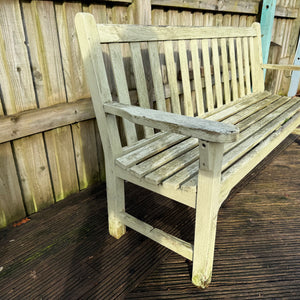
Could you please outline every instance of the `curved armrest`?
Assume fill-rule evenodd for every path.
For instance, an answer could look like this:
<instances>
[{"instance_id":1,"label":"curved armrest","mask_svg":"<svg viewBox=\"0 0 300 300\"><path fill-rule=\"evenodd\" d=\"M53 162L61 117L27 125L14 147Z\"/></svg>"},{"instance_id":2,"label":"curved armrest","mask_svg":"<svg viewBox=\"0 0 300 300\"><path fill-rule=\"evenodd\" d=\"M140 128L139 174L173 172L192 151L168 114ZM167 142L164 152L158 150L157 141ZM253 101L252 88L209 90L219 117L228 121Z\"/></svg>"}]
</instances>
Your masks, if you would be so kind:
<instances>
[{"instance_id":1,"label":"curved armrest","mask_svg":"<svg viewBox=\"0 0 300 300\"><path fill-rule=\"evenodd\" d=\"M262 64L262 68L268 69L279 70L297 71L300 71L300 66L298 65L299 66L293 65L288 65L272 64Z\"/></svg>"},{"instance_id":2,"label":"curved armrest","mask_svg":"<svg viewBox=\"0 0 300 300\"><path fill-rule=\"evenodd\" d=\"M239 130L234 125L221 123L219 122L192 117L166 112L143 108L136 106L126 105L115 102L105 103L104 108L105 112L111 114L122 117L134 123L159 129L164 131L168 131L194 137L207 141L223 143L236 141L238 136Z\"/></svg>"}]
</instances>

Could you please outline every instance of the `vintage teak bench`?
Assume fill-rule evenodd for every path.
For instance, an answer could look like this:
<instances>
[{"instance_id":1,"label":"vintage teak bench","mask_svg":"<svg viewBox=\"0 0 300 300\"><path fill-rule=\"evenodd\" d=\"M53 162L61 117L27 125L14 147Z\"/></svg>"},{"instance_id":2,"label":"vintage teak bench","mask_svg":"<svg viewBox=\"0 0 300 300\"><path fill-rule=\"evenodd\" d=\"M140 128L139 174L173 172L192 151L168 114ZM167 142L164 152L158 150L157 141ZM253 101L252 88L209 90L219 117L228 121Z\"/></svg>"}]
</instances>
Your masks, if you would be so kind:
<instances>
[{"instance_id":1,"label":"vintage teak bench","mask_svg":"<svg viewBox=\"0 0 300 300\"><path fill-rule=\"evenodd\" d=\"M263 67L277 68L273 65L262 65L260 24L254 23L252 27L167 27L132 25L110 25L96 24L93 15L81 13L76 16L76 27L86 74L105 154L109 231L112 236L119 238L124 234L126 225L185 257L193 262L192 282L197 286L206 287L211 280L218 210L232 188L296 128L300 123L300 98L291 98L274 95L264 89ZM125 212L124 181L128 181L165 196L196 209L194 242L192 244L157 229Z\"/></svg>"}]
</instances>

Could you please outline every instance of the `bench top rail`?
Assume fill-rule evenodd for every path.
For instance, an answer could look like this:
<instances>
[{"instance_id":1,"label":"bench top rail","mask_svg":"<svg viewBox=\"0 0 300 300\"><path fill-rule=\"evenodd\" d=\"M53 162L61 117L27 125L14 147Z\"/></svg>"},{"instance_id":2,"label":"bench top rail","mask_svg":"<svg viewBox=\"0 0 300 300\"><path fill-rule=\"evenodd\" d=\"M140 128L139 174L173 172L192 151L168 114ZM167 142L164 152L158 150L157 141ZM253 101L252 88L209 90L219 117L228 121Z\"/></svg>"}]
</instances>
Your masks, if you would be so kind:
<instances>
[{"instance_id":1,"label":"bench top rail","mask_svg":"<svg viewBox=\"0 0 300 300\"><path fill-rule=\"evenodd\" d=\"M123 24L97 24L101 43L132 42L162 41L171 40L205 39L224 38L251 37L257 36L257 32L255 28L251 27L229 27L218 27L217 31L215 27L168 26L158 26Z\"/></svg>"}]
</instances>

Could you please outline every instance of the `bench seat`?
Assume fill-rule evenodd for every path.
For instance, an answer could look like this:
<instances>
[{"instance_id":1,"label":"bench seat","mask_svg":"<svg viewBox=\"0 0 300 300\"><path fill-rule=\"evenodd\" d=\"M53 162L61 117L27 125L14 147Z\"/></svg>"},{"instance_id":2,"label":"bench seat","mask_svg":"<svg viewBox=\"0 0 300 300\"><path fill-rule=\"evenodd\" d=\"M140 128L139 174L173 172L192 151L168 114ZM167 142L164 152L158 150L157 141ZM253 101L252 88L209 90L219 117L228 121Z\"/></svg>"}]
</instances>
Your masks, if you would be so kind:
<instances>
[{"instance_id":1,"label":"bench seat","mask_svg":"<svg viewBox=\"0 0 300 300\"><path fill-rule=\"evenodd\" d=\"M134 176L140 183L145 182L144 186L153 190L155 185L159 185L161 190L165 188L167 196L169 190L177 189L181 190L185 193L195 194L197 188L199 168L199 142L197 138L193 138L174 133L161 133L161 132L148 139L143 140L132 146L124 149L125 153L116 159L116 164L118 168L122 169L121 173L127 172ZM228 182L234 170L234 174L238 173L238 166L243 167L241 160L246 155L249 159L251 151L256 153L258 145L263 145L265 141L277 136L278 133L285 129L284 125L289 123L294 124L297 118L299 123L300 98L295 97L293 98L282 96L274 95L269 92L262 92L243 98L234 105L225 105L220 109L201 117L212 120L236 125L240 131L239 137L237 141L225 145L222 167L222 182ZM195 196L193 201L188 201L188 205L195 208ZM228 194L224 191L229 189L226 184L223 193L223 198ZM181 195L178 200L183 203L183 199ZM129 176L124 174L125 179Z\"/></svg>"}]
</instances>

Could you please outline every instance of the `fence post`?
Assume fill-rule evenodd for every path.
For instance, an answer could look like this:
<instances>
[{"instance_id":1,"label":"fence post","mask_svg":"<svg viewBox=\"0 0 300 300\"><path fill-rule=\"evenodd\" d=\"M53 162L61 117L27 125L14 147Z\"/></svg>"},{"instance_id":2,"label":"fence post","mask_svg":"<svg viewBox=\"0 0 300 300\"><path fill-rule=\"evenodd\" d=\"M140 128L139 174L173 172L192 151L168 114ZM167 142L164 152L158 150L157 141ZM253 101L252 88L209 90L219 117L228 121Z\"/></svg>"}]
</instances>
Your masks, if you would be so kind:
<instances>
[{"instance_id":1,"label":"fence post","mask_svg":"<svg viewBox=\"0 0 300 300\"><path fill-rule=\"evenodd\" d=\"M151 0L134 0L135 10L135 23L138 24L151 25Z\"/></svg>"},{"instance_id":2,"label":"fence post","mask_svg":"<svg viewBox=\"0 0 300 300\"><path fill-rule=\"evenodd\" d=\"M263 3L260 22L261 24L262 42L262 46L263 64L267 64L268 59L269 51L272 35L272 31L275 13L276 5L276 0L264 0ZM264 69L264 79L266 75L266 69Z\"/></svg>"}]
</instances>

